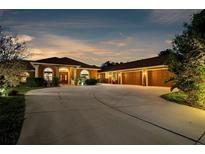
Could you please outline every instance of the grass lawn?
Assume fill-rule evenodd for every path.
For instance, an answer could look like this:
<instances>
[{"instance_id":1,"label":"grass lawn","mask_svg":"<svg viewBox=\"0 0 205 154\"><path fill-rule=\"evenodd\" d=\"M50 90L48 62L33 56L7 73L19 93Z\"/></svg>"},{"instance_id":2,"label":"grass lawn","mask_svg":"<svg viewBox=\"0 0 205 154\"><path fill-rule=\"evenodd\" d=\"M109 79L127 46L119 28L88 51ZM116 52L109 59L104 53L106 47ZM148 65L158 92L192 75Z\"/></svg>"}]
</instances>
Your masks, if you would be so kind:
<instances>
[{"instance_id":1,"label":"grass lawn","mask_svg":"<svg viewBox=\"0 0 205 154\"><path fill-rule=\"evenodd\" d=\"M27 91L40 88L41 87L35 88L34 88L23 86L18 87L13 89L18 91L20 95L15 96L1 97L0 98L0 144L8 145L9 144L16 144L18 140L23 122L24 118L25 106L25 100L24 95Z\"/></svg>"},{"instance_id":2,"label":"grass lawn","mask_svg":"<svg viewBox=\"0 0 205 154\"><path fill-rule=\"evenodd\" d=\"M12 89L18 91L18 94L24 94L29 91L32 90L36 89L40 89L43 87L30 87L24 86L20 86Z\"/></svg>"},{"instance_id":3,"label":"grass lawn","mask_svg":"<svg viewBox=\"0 0 205 154\"><path fill-rule=\"evenodd\" d=\"M180 104L181 104L185 105L190 106L186 101L187 95L183 92L173 92L159 96L162 98L166 100ZM204 107L196 106L191 106L193 107L205 110L205 105Z\"/></svg>"},{"instance_id":4,"label":"grass lawn","mask_svg":"<svg viewBox=\"0 0 205 154\"><path fill-rule=\"evenodd\" d=\"M16 144L19 136L24 118L25 104L24 96L23 95L21 96L14 96L4 97L0 97L0 144Z\"/></svg>"}]
</instances>

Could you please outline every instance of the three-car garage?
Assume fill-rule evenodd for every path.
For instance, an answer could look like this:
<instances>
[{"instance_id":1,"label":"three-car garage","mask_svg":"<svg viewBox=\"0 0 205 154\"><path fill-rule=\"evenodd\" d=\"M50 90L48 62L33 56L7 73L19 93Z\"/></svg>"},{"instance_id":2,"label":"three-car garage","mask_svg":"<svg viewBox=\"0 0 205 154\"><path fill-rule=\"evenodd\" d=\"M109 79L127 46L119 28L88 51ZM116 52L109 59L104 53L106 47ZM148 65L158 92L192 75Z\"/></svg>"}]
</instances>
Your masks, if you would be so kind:
<instances>
[{"instance_id":1,"label":"three-car garage","mask_svg":"<svg viewBox=\"0 0 205 154\"><path fill-rule=\"evenodd\" d=\"M168 83L165 81L168 81L172 75L167 69L168 68L163 68L159 69L150 69L144 70L132 71L114 72L116 73L108 72L101 73L101 83L119 84L132 85L152 86L162 86L167 87L171 86L171 83L169 81ZM115 78L113 77L113 74L117 75L119 77Z\"/></svg>"},{"instance_id":2,"label":"three-car garage","mask_svg":"<svg viewBox=\"0 0 205 154\"><path fill-rule=\"evenodd\" d=\"M109 66L100 70L98 73L98 78L101 83L120 84L132 85L153 86L158 86L169 87L173 84L171 82L167 82L173 75L172 73L168 71L168 67L166 63L167 58L163 56L159 56L155 57L146 59L129 62L115 65L113 66Z\"/></svg>"}]
</instances>

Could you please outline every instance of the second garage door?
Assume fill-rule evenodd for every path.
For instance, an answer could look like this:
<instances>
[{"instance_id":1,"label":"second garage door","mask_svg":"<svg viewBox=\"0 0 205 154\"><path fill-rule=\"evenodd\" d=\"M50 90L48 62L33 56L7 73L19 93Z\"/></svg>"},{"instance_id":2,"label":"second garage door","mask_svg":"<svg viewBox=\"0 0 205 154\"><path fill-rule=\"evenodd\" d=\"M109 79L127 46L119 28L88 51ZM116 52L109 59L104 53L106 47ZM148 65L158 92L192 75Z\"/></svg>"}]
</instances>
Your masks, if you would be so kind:
<instances>
[{"instance_id":1,"label":"second garage door","mask_svg":"<svg viewBox=\"0 0 205 154\"><path fill-rule=\"evenodd\" d=\"M140 72L128 72L126 73L122 73L122 82L123 84L138 85L142 85L142 73Z\"/></svg>"},{"instance_id":2,"label":"second garage door","mask_svg":"<svg viewBox=\"0 0 205 154\"><path fill-rule=\"evenodd\" d=\"M167 81L171 76L171 74L168 70L164 69L162 70L154 70L148 71L148 85L151 86L171 86L171 83L165 83L165 81Z\"/></svg>"}]
</instances>

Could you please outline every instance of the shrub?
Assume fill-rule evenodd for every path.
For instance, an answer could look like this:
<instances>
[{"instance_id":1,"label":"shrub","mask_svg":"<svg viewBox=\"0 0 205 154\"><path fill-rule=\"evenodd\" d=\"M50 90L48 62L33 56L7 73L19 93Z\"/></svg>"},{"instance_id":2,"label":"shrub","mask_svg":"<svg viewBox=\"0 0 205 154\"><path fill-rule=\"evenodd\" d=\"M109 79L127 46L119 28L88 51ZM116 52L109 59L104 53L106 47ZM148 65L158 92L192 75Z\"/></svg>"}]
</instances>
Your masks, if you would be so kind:
<instances>
[{"instance_id":1,"label":"shrub","mask_svg":"<svg viewBox=\"0 0 205 154\"><path fill-rule=\"evenodd\" d=\"M27 78L26 86L27 85L29 87L41 87L46 85L46 81L42 78L34 78L31 77Z\"/></svg>"},{"instance_id":2,"label":"shrub","mask_svg":"<svg viewBox=\"0 0 205 154\"><path fill-rule=\"evenodd\" d=\"M76 85L84 85L85 84L86 78L84 77L79 77L76 81Z\"/></svg>"},{"instance_id":3,"label":"shrub","mask_svg":"<svg viewBox=\"0 0 205 154\"><path fill-rule=\"evenodd\" d=\"M59 86L59 78L57 77L53 77L52 84L54 86Z\"/></svg>"},{"instance_id":4,"label":"shrub","mask_svg":"<svg viewBox=\"0 0 205 154\"><path fill-rule=\"evenodd\" d=\"M85 84L88 85L96 85L97 84L97 80L95 79L87 79L86 81L85 79Z\"/></svg>"},{"instance_id":5,"label":"shrub","mask_svg":"<svg viewBox=\"0 0 205 154\"><path fill-rule=\"evenodd\" d=\"M7 95L10 96L15 96L19 93L18 92L17 90L10 89L9 91L8 89Z\"/></svg>"},{"instance_id":6,"label":"shrub","mask_svg":"<svg viewBox=\"0 0 205 154\"><path fill-rule=\"evenodd\" d=\"M18 93L18 91L14 90L11 88L3 88L5 89L1 89L0 92L0 96L16 96Z\"/></svg>"},{"instance_id":7,"label":"shrub","mask_svg":"<svg viewBox=\"0 0 205 154\"><path fill-rule=\"evenodd\" d=\"M13 90L13 89L9 91L8 96L15 96L19 93L18 92L17 90Z\"/></svg>"}]
</instances>

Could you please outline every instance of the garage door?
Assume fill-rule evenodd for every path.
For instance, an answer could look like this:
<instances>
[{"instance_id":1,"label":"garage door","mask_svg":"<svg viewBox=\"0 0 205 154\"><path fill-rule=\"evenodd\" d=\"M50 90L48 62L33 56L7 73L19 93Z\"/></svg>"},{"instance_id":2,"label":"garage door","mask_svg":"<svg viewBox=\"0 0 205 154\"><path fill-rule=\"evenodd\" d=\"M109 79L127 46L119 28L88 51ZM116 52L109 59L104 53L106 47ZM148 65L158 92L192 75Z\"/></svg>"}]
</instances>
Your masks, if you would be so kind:
<instances>
[{"instance_id":1,"label":"garage door","mask_svg":"<svg viewBox=\"0 0 205 154\"><path fill-rule=\"evenodd\" d=\"M151 86L171 86L171 83L165 83L165 81L169 79L171 77L171 73L167 70L151 70L153 71L148 71L148 85Z\"/></svg>"},{"instance_id":2,"label":"garage door","mask_svg":"<svg viewBox=\"0 0 205 154\"><path fill-rule=\"evenodd\" d=\"M140 72L130 72L126 73L122 73L122 82L123 84L138 85L142 85L142 73Z\"/></svg>"},{"instance_id":3,"label":"garage door","mask_svg":"<svg viewBox=\"0 0 205 154\"><path fill-rule=\"evenodd\" d=\"M109 83L109 78L108 80L105 76L105 73L102 73L98 76L100 77L99 80L100 78L100 83Z\"/></svg>"}]
</instances>

